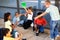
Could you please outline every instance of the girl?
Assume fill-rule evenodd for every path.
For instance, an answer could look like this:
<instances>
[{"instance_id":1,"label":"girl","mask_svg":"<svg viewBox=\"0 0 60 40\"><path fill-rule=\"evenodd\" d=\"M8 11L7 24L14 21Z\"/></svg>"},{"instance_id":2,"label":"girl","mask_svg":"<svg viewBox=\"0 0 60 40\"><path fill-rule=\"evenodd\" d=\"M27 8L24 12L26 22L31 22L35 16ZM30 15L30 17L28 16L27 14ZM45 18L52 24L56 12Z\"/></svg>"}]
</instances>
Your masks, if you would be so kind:
<instances>
[{"instance_id":1,"label":"girl","mask_svg":"<svg viewBox=\"0 0 60 40\"><path fill-rule=\"evenodd\" d=\"M11 31L9 32L12 32L12 26L11 28L12 25L10 19L11 21L11 13L8 12L4 14L4 16L5 28L7 28Z\"/></svg>"},{"instance_id":2,"label":"girl","mask_svg":"<svg viewBox=\"0 0 60 40\"><path fill-rule=\"evenodd\" d=\"M26 15L24 16L27 16L27 20L24 24L23 26L25 30L26 29L29 28L31 26L33 19L33 12L32 7L29 7L27 10L25 7Z\"/></svg>"}]
</instances>

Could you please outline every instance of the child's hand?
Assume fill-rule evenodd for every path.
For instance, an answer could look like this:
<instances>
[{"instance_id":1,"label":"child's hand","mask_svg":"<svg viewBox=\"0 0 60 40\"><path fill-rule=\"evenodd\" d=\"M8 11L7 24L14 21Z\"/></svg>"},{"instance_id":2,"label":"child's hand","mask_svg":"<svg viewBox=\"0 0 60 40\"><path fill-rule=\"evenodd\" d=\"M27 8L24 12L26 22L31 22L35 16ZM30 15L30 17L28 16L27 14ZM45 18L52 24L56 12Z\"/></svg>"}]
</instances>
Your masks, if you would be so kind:
<instances>
[{"instance_id":1,"label":"child's hand","mask_svg":"<svg viewBox=\"0 0 60 40\"><path fill-rule=\"evenodd\" d=\"M13 25L12 23L12 29L16 28L15 27L14 23Z\"/></svg>"},{"instance_id":2,"label":"child's hand","mask_svg":"<svg viewBox=\"0 0 60 40\"><path fill-rule=\"evenodd\" d=\"M19 14L20 17L22 14Z\"/></svg>"},{"instance_id":3,"label":"child's hand","mask_svg":"<svg viewBox=\"0 0 60 40\"><path fill-rule=\"evenodd\" d=\"M18 40L22 40L22 36L23 38L22 33L20 33L18 37L20 39Z\"/></svg>"},{"instance_id":4,"label":"child's hand","mask_svg":"<svg viewBox=\"0 0 60 40\"><path fill-rule=\"evenodd\" d=\"M38 17L33 18L36 20Z\"/></svg>"},{"instance_id":5,"label":"child's hand","mask_svg":"<svg viewBox=\"0 0 60 40\"><path fill-rule=\"evenodd\" d=\"M27 9L25 8L24 8L25 10Z\"/></svg>"}]
</instances>

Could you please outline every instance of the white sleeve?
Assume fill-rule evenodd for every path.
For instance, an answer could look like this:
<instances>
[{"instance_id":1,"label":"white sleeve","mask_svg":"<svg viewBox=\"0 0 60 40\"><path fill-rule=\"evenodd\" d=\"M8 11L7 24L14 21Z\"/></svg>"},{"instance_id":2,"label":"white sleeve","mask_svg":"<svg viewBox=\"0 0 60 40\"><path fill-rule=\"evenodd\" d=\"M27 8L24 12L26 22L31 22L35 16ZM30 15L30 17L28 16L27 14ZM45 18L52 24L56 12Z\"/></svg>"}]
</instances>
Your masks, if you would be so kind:
<instances>
[{"instance_id":1,"label":"white sleeve","mask_svg":"<svg viewBox=\"0 0 60 40\"><path fill-rule=\"evenodd\" d=\"M17 31L15 34L15 38L17 38L19 34Z\"/></svg>"},{"instance_id":2,"label":"white sleeve","mask_svg":"<svg viewBox=\"0 0 60 40\"><path fill-rule=\"evenodd\" d=\"M50 12L50 8L47 8L45 12L48 13Z\"/></svg>"}]
</instances>

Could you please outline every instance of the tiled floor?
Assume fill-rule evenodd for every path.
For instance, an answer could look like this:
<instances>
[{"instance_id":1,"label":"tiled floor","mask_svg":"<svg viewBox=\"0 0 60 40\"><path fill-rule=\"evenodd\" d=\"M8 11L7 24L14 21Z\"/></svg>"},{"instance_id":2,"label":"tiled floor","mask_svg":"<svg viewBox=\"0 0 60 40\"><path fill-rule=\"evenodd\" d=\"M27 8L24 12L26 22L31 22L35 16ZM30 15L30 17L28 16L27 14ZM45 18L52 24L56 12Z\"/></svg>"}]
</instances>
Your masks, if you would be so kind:
<instances>
[{"instance_id":1,"label":"tiled floor","mask_svg":"<svg viewBox=\"0 0 60 40\"><path fill-rule=\"evenodd\" d=\"M28 40L50 40L49 35L44 33L43 34L41 33L40 32L39 36L35 36L35 34L32 30L32 27L26 30L23 29L23 27L18 27L17 25L16 29L19 33L22 32L23 36L23 38L26 38ZM0 27L4 27L4 23L3 19L0 19Z\"/></svg>"}]
</instances>

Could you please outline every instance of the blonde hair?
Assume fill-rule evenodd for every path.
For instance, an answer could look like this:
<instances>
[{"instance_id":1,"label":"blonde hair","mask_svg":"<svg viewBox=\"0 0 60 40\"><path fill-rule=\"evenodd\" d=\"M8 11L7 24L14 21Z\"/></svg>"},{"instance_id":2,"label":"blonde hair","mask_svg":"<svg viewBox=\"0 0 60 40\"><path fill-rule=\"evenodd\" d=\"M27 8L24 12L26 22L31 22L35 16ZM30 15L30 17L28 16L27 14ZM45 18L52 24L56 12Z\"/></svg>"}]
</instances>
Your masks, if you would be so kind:
<instances>
[{"instance_id":1,"label":"blonde hair","mask_svg":"<svg viewBox=\"0 0 60 40\"><path fill-rule=\"evenodd\" d=\"M50 0L46 0L45 2L51 3Z\"/></svg>"}]
</instances>

